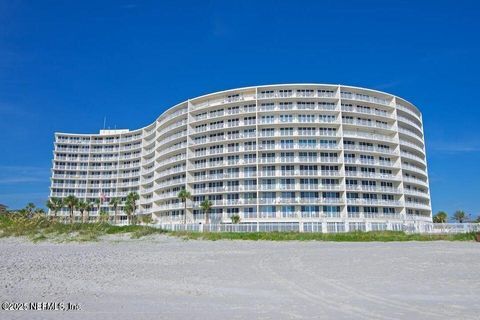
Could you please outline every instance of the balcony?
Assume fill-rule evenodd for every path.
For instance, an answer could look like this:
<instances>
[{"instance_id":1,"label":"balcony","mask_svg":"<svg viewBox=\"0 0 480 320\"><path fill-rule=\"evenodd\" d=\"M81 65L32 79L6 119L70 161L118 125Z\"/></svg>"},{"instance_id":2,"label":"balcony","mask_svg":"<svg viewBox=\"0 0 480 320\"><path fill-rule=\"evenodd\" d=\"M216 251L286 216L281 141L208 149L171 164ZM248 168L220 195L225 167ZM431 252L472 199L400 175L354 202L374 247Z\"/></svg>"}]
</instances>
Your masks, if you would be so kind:
<instances>
[{"instance_id":1,"label":"balcony","mask_svg":"<svg viewBox=\"0 0 480 320\"><path fill-rule=\"evenodd\" d=\"M373 121L358 120L350 119L342 119L342 123L347 125L349 124L359 126L364 126L389 130L396 130L395 126L387 124L380 123Z\"/></svg>"},{"instance_id":2,"label":"balcony","mask_svg":"<svg viewBox=\"0 0 480 320\"><path fill-rule=\"evenodd\" d=\"M406 107L402 105L397 103L396 108L397 106L397 109L401 110L413 116L418 120L421 121L421 118L420 114L416 111L412 109Z\"/></svg>"},{"instance_id":3,"label":"balcony","mask_svg":"<svg viewBox=\"0 0 480 320\"><path fill-rule=\"evenodd\" d=\"M395 142L394 138L395 137L378 134L374 134L358 131L344 130L343 133L345 137L364 138L372 140L381 141Z\"/></svg>"},{"instance_id":4,"label":"balcony","mask_svg":"<svg viewBox=\"0 0 480 320\"><path fill-rule=\"evenodd\" d=\"M394 200L374 199L354 198L348 198L347 200L347 204L361 205L365 205L386 206L403 206L403 202L398 200Z\"/></svg>"},{"instance_id":5,"label":"balcony","mask_svg":"<svg viewBox=\"0 0 480 320\"><path fill-rule=\"evenodd\" d=\"M365 94L361 94L349 92L342 91L341 94L341 98L343 99L356 100L368 102L376 104L381 104L386 106L390 106L391 105L390 101L389 101L385 99L367 95Z\"/></svg>"},{"instance_id":6,"label":"balcony","mask_svg":"<svg viewBox=\"0 0 480 320\"><path fill-rule=\"evenodd\" d=\"M378 153L389 154L393 155L393 154L397 155L399 153L398 152L391 148L380 148L372 146L351 145L346 144L344 146L344 150L361 151L374 152Z\"/></svg>"},{"instance_id":7,"label":"balcony","mask_svg":"<svg viewBox=\"0 0 480 320\"><path fill-rule=\"evenodd\" d=\"M372 115L381 117L393 119L394 118L393 113L387 112L383 112L378 110L372 109L363 109L352 106L342 106L342 111L346 112L359 113L368 115Z\"/></svg>"}]
</instances>

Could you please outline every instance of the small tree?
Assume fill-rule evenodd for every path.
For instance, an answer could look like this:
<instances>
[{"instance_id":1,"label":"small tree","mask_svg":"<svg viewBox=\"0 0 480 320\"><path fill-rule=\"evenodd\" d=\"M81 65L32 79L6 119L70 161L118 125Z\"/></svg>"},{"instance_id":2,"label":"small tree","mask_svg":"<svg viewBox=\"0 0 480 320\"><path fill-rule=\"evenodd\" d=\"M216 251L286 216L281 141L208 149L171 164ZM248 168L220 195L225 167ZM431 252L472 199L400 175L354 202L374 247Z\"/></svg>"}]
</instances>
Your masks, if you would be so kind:
<instances>
[{"instance_id":1,"label":"small tree","mask_svg":"<svg viewBox=\"0 0 480 320\"><path fill-rule=\"evenodd\" d=\"M459 223L461 223L465 222L466 218L466 216L465 212L461 210L458 210L454 213L453 218L453 219Z\"/></svg>"},{"instance_id":2,"label":"small tree","mask_svg":"<svg viewBox=\"0 0 480 320\"><path fill-rule=\"evenodd\" d=\"M436 215L433 216L433 222L436 223L446 223L448 217L447 213L443 211L439 211Z\"/></svg>"},{"instance_id":3,"label":"small tree","mask_svg":"<svg viewBox=\"0 0 480 320\"><path fill-rule=\"evenodd\" d=\"M188 223L187 222L187 200L190 199L191 199L191 194L184 188L178 193L177 197L183 202L184 202L184 224Z\"/></svg>"},{"instance_id":4,"label":"small tree","mask_svg":"<svg viewBox=\"0 0 480 320\"><path fill-rule=\"evenodd\" d=\"M109 216L108 212L104 210L100 210L99 215L99 219L100 223L104 223L108 222Z\"/></svg>"},{"instance_id":5,"label":"small tree","mask_svg":"<svg viewBox=\"0 0 480 320\"><path fill-rule=\"evenodd\" d=\"M232 215L231 218L231 220L233 224L237 224L240 223L241 219L239 215Z\"/></svg>"},{"instance_id":6,"label":"small tree","mask_svg":"<svg viewBox=\"0 0 480 320\"><path fill-rule=\"evenodd\" d=\"M33 217L36 207L34 203L28 203L25 208L24 208L20 210L19 209L19 213L25 217L30 219L31 218Z\"/></svg>"},{"instance_id":7,"label":"small tree","mask_svg":"<svg viewBox=\"0 0 480 320\"><path fill-rule=\"evenodd\" d=\"M212 202L210 200L206 199L200 205L200 206L205 214L205 224L209 224L209 214L212 206Z\"/></svg>"},{"instance_id":8,"label":"small tree","mask_svg":"<svg viewBox=\"0 0 480 320\"><path fill-rule=\"evenodd\" d=\"M112 198L109 200L109 204L114 210L114 223L115 225L118 221L117 222L118 212L118 207L121 203L121 199L119 198Z\"/></svg>"},{"instance_id":9,"label":"small tree","mask_svg":"<svg viewBox=\"0 0 480 320\"><path fill-rule=\"evenodd\" d=\"M151 224L153 220L151 215L142 215L141 218L141 222L144 224Z\"/></svg>"},{"instance_id":10,"label":"small tree","mask_svg":"<svg viewBox=\"0 0 480 320\"><path fill-rule=\"evenodd\" d=\"M74 211L77 207L78 203L78 199L73 195L70 195L65 198L64 199L64 205L69 209L70 213L70 223L73 223L74 221Z\"/></svg>"},{"instance_id":11,"label":"small tree","mask_svg":"<svg viewBox=\"0 0 480 320\"><path fill-rule=\"evenodd\" d=\"M124 211L127 215L127 222L128 224L132 223L131 217L134 210L134 209L131 203L127 201L125 204L124 209Z\"/></svg>"},{"instance_id":12,"label":"small tree","mask_svg":"<svg viewBox=\"0 0 480 320\"><path fill-rule=\"evenodd\" d=\"M56 221L58 212L63 206L63 204L62 199L53 197L51 199L50 197L46 203L46 207L53 213L53 220Z\"/></svg>"},{"instance_id":13,"label":"small tree","mask_svg":"<svg viewBox=\"0 0 480 320\"><path fill-rule=\"evenodd\" d=\"M139 196L136 192L132 192L127 195L127 199L126 199L124 211L127 213L129 223L135 224L136 222L135 221L136 201L139 200Z\"/></svg>"},{"instance_id":14,"label":"small tree","mask_svg":"<svg viewBox=\"0 0 480 320\"><path fill-rule=\"evenodd\" d=\"M82 200L79 200L77 207L80 212L81 218L83 223L87 223L89 220L89 212L92 208L94 206L90 203Z\"/></svg>"}]
</instances>

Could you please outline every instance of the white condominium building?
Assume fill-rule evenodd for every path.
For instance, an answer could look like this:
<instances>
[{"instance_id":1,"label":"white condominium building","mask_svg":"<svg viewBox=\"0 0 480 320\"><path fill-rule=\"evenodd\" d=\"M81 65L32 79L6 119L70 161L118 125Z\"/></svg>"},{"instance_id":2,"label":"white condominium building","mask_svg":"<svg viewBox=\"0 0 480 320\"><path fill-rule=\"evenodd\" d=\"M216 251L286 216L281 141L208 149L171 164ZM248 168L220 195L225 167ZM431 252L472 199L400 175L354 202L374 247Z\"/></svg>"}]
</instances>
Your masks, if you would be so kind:
<instances>
[{"instance_id":1,"label":"white condominium building","mask_svg":"<svg viewBox=\"0 0 480 320\"><path fill-rule=\"evenodd\" d=\"M89 201L102 197L104 209L114 213L107 200L113 197L125 198L131 191L139 193L137 214L150 214L159 223L184 223L184 203L176 196L183 187L193 195L187 202L186 218L189 223L203 223L205 218L199 204L205 199L210 199L213 205L209 215L213 223L231 223L231 216L238 215L244 224L299 224L303 230L343 231L354 230L401 230L407 223L432 222L424 138L421 113L414 105L397 96L369 89L340 85L316 84L283 84L241 88L214 93L187 100L167 110L152 124L138 130L101 130L99 134L56 133L50 196L63 198L70 195ZM122 220L126 218L120 208Z\"/></svg>"}]
</instances>

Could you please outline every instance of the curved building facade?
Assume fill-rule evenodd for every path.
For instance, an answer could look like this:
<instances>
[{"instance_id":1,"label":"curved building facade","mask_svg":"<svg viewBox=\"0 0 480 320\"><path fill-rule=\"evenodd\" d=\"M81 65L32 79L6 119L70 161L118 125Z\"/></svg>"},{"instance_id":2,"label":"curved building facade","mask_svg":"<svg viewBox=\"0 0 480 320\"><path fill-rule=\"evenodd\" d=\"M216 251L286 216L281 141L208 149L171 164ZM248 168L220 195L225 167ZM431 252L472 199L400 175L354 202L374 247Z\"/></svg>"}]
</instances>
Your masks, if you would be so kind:
<instances>
[{"instance_id":1,"label":"curved building facade","mask_svg":"<svg viewBox=\"0 0 480 320\"><path fill-rule=\"evenodd\" d=\"M399 97L378 91L342 85L306 84L286 84L242 88L213 93L185 101L167 110L152 124L137 130L101 130L99 134L56 133L50 196L63 198L71 194L88 201L97 198L125 197L132 190L140 195L138 214L150 214L159 223L182 223L184 219L184 205L176 196L183 187L191 193L192 199L187 202L187 222L203 223L205 217L199 206L204 199L210 199L213 204L210 215L212 222L230 223L232 215L239 215L243 224L298 224L302 230L332 231L402 229L407 223L432 221L424 137L421 113L414 105ZM102 205L113 213L106 200ZM120 207L121 220L125 218Z\"/></svg>"}]
</instances>

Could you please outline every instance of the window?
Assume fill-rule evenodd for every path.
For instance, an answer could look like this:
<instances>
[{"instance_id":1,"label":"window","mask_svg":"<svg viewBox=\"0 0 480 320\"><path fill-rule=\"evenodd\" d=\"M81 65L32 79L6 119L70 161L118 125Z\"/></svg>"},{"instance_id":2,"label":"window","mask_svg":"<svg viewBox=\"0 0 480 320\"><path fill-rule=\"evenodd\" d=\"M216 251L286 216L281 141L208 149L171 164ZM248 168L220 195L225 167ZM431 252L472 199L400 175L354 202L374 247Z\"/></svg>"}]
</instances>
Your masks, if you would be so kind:
<instances>
[{"instance_id":1,"label":"window","mask_svg":"<svg viewBox=\"0 0 480 320\"><path fill-rule=\"evenodd\" d=\"M235 114L239 113L239 106L233 106L235 107L230 107L227 109L227 113L230 114Z\"/></svg>"},{"instance_id":2,"label":"window","mask_svg":"<svg viewBox=\"0 0 480 320\"><path fill-rule=\"evenodd\" d=\"M280 121L284 123L289 123L293 122L293 116L291 115L280 115Z\"/></svg>"},{"instance_id":3,"label":"window","mask_svg":"<svg viewBox=\"0 0 480 320\"><path fill-rule=\"evenodd\" d=\"M298 121L302 123L314 123L315 121L315 115L307 115L301 114L303 115L298 115Z\"/></svg>"},{"instance_id":4,"label":"window","mask_svg":"<svg viewBox=\"0 0 480 320\"><path fill-rule=\"evenodd\" d=\"M262 123L265 124L270 124L274 123L274 117L273 115L270 115L266 116L262 116Z\"/></svg>"},{"instance_id":5,"label":"window","mask_svg":"<svg viewBox=\"0 0 480 320\"><path fill-rule=\"evenodd\" d=\"M247 151L251 151L256 149L256 142L254 141L248 141L244 143L244 150Z\"/></svg>"},{"instance_id":6,"label":"window","mask_svg":"<svg viewBox=\"0 0 480 320\"><path fill-rule=\"evenodd\" d=\"M292 140L281 140L281 148L284 149L293 149L294 147L294 141Z\"/></svg>"},{"instance_id":7,"label":"window","mask_svg":"<svg viewBox=\"0 0 480 320\"><path fill-rule=\"evenodd\" d=\"M386 214L395 214L395 209L393 208L386 207L384 208L383 209L383 213Z\"/></svg>"},{"instance_id":8,"label":"window","mask_svg":"<svg viewBox=\"0 0 480 320\"><path fill-rule=\"evenodd\" d=\"M295 217L296 215L295 210L295 206L282 206L281 209L282 217L285 218Z\"/></svg>"},{"instance_id":9,"label":"window","mask_svg":"<svg viewBox=\"0 0 480 320\"><path fill-rule=\"evenodd\" d=\"M281 128L280 131L281 131L281 135L284 136L293 136L294 132L293 128Z\"/></svg>"},{"instance_id":10,"label":"window","mask_svg":"<svg viewBox=\"0 0 480 320\"><path fill-rule=\"evenodd\" d=\"M314 110L316 106L315 107L315 102L297 102L297 108L301 110Z\"/></svg>"},{"instance_id":11,"label":"window","mask_svg":"<svg viewBox=\"0 0 480 320\"><path fill-rule=\"evenodd\" d=\"M278 91L279 92L279 96L282 97L291 97L292 95L292 90L287 90L283 89Z\"/></svg>"},{"instance_id":12,"label":"window","mask_svg":"<svg viewBox=\"0 0 480 320\"><path fill-rule=\"evenodd\" d=\"M295 189L295 179L287 178L285 179L280 179L280 189L284 190L291 189Z\"/></svg>"},{"instance_id":13,"label":"window","mask_svg":"<svg viewBox=\"0 0 480 320\"><path fill-rule=\"evenodd\" d=\"M252 125L256 124L256 117L254 116L250 116L252 117L244 117L244 125Z\"/></svg>"},{"instance_id":14,"label":"window","mask_svg":"<svg viewBox=\"0 0 480 320\"><path fill-rule=\"evenodd\" d=\"M347 199L358 199L359 197L358 193L348 192L347 193Z\"/></svg>"},{"instance_id":15,"label":"window","mask_svg":"<svg viewBox=\"0 0 480 320\"><path fill-rule=\"evenodd\" d=\"M340 217L340 207L338 206L323 206L323 211L327 217Z\"/></svg>"},{"instance_id":16,"label":"window","mask_svg":"<svg viewBox=\"0 0 480 320\"><path fill-rule=\"evenodd\" d=\"M280 110L293 110L293 106L292 102L280 102L279 104Z\"/></svg>"},{"instance_id":17,"label":"window","mask_svg":"<svg viewBox=\"0 0 480 320\"><path fill-rule=\"evenodd\" d=\"M327 225L327 232L331 233L335 233L344 232L345 230L345 228L344 223L328 222Z\"/></svg>"},{"instance_id":18,"label":"window","mask_svg":"<svg viewBox=\"0 0 480 320\"><path fill-rule=\"evenodd\" d=\"M300 127L302 128L298 128L298 135L307 136L315 136L316 134L316 129L312 127Z\"/></svg>"},{"instance_id":19,"label":"window","mask_svg":"<svg viewBox=\"0 0 480 320\"><path fill-rule=\"evenodd\" d=\"M265 111L273 111L275 108L274 103L262 103L261 106L260 110Z\"/></svg>"},{"instance_id":20,"label":"window","mask_svg":"<svg viewBox=\"0 0 480 320\"><path fill-rule=\"evenodd\" d=\"M318 218L320 210L319 211L319 206L309 205L305 206L301 206L301 213L302 217L307 218Z\"/></svg>"},{"instance_id":21,"label":"window","mask_svg":"<svg viewBox=\"0 0 480 320\"><path fill-rule=\"evenodd\" d=\"M260 217L263 218L274 218L276 214L276 211L275 206L261 206L260 211Z\"/></svg>"},{"instance_id":22,"label":"window","mask_svg":"<svg viewBox=\"0 0 480 320\"><path fill-rule=\"evenodd\" d=\"M339 192L323 192L322 194L323 198L337 199L341 197L340 196Z\"/></svg>"},{"instance_id":23,"label":"window","mask_svg":"<svg viewBox=\"0 0 480 320\"><path fill-rule=\"evenodd\" d=\"M302 148L314 149L316 146L316 140L314 139L300 139L299 142L299 147Z\"/></svg>"},{"instance_id":24,"label":"window","mask_svg":"<svg viewBox=\"0 0 480 320\"><path fill-rule=\"evenodd\" d=\"M244 154L244 162L247 163L256 163L256 154Z\"/></svg>"},{"instance_id":25,"label":"window","mask_svg":"<svg viewBox=\"0 0 480 320\"><path fill-rule=\"evenodd\" d=\"M246 219L253 218L257 218L257 214L256 207L245 207L244 210L244 218Z\"/></svg>"},{"instance_id":26,"label":"window","mask_svg":"<svg viewBox=\"0 0 480 320\"><path fill-rule=\"evenodd\" d=\"M261 148L265 150L271 150L275 148L275 141L273 140L265 140L261 142Z\"/></svg>"},{"instance_id":27,"label":"window","mask_svg":"<svg viewBox=\"0 0 480 320\"><path fill-rule=\"evenodd\" d=\"M261 130L261 136L264 137L273 137L274 135L275 129L273 128L265 128Z\"/></svg>"},{"instance_id":28,"label":"window","mask_svg":"<svg viewBox=\"0 0 480 320\"><path fill-rule=\"evenodd\" d=\"M281 166L281 172L282 176L289 176L294 175L294 166L292 165L283 165L285 166Z\"/></svg>"},{"instance_id":29,"label":"window","mask_svg":"<svg viewBox=\"0 0 480 320\"><path fill-rule=\"evenodd\" d=\"M257 180L253 180L248 179L244 180L244 189L247 190L256 190L257 184Z\"/></svg>"}]
</instances>

